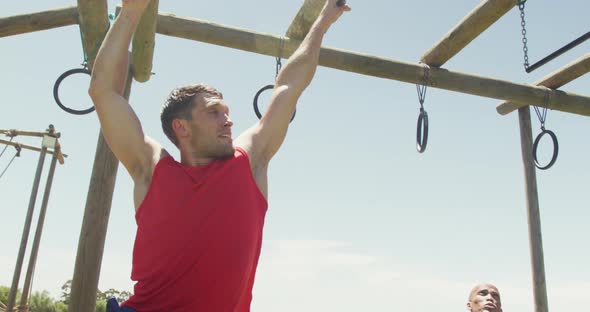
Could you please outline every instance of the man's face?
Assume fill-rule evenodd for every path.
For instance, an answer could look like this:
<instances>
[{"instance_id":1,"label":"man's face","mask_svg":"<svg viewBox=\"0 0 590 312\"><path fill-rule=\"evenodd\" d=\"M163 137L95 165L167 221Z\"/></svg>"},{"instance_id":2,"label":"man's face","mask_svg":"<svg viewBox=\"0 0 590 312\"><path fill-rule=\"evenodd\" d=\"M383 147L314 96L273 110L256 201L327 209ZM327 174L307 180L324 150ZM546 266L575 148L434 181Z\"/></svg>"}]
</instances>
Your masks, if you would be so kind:
<instances>
[{"instance_id":1,"label":"man's face","mask_svg":"<svg viewBox=\"0 0 590 312\"><path fill-rule=\"evenodd\" d=\"M221 98L207 94L199 94L194 98L195 104L192 113L192 119L191 124L192 136L191 141L199 157L206 158L224 158L232 156L234 152L231 129L233 123L229 117L229 108Z\"/></svg>"},{"instance_id":2,"label":"man's face","mask_svg":"<svg viewBox=\"0 0 590 312\"><path fill-rule=\"evenodd\" d=\"M467 304L467 310L474 312L502 312L500 295L498 289L494 285L488 284L482 284L476 286L472 291L469 298L469 302Z\"/></svg>"}]
</instances>

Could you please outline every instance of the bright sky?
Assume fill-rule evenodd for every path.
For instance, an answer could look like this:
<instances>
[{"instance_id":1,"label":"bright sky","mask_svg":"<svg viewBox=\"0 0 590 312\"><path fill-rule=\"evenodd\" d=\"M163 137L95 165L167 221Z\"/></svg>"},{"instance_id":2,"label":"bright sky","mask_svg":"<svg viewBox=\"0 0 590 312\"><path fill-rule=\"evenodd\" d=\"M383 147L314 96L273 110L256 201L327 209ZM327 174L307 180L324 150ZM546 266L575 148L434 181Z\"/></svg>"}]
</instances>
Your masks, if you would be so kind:
<instances>
[{"instance_id":1,"label":"bright sky","mask_svg":"<svg viewBox=\"0 0 590 312\"><path fill-rule=\"evenodd\" d=\"M432 311L449 312L462 311L470 288L479 281L495 282L502 294L505 311L533 311L533 296L523 172L517 114L499 116L495 110L498 100L428 88L425 106L430 116L430 136L425 154L415 152L416 121L419 107L415 85L322 68L300 100L297 114L282 149L273 160L269 174L270 190L263 247L254 293L253 311ZM52 123L60 133L63 149L70 157L56 170L35 277L34 290L47 290L57 298L62 284L71 278L99 129L97 115L74 116L59 110L52 97L53 83L62 72L79 66L83 59L78 26L68 27L0 39L1 96L0 129L43 131ZM585 133L590 133L588 118L550 110L546 126L558 135L560 155L553 169L537 173L540 200L549 308L554 311L578 310L586 304L590 278L588 182L590 178L590 148ZM173 87L202 81L220 88L231 107L235 134L257 121L250 103L256 91L274 80L275 58L171 37L157 36L152 79L144 84L134 83L130 99L147 133L174 151L160 129L159 118L160 105ZM326 35L324 45L413 63L480 2L473 0L433 1L348 1L352 8ZM524 73L519 13L516 7L443 66L447 69L528 84L588 53L590 42L584 43L531 74ZM284 34L303 1L182 1L160 1L160 11L277 35ZM39 153L24 150L0 180L0 285L10 285ZM526 11L530 63L538 60L587 32L588 4L585 0L560 1L540 0L527 2ZM121 165L114 195L99 287L131 290L131 252L136 228L133 214L132 181ZM75 0L4 1L0 14L4 17L76 5ZM62 100L72 107L85 108L91 105L86 91L89 79L75 76L62 84ZM566 85L562 90L588 95L589 76ZM15 152L10 147L0 160L0 170L4 169ZM40 140L17 136L16 141L39 146ZM533 136L538 134L540 125L533 111ZM540 150L545 160L551 152L547 143ZM38 213L45 182L43 178L36 207ZM109 12L114 12L117 2L109 0ZM48 156L44 176L50 166Z\"/></svg>"}]
</instances>

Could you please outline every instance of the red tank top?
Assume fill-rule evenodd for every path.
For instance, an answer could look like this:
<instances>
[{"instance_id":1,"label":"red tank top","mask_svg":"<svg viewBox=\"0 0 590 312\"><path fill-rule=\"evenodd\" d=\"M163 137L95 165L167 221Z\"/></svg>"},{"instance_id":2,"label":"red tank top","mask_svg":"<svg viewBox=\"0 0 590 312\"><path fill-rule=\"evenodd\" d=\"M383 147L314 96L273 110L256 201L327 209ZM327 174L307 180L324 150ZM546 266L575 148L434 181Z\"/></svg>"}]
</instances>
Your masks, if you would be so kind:
<instances>
[{"instance_id":1,"label":"red tank top","mask_svg":"<svg viewBox=\"0 0 590 312\"><path fill-rule=\"evenodd\" d=\"M136 281L133 295L122 305L143 312L196 312L249 311L255 274L261 247L262 232L267 203L253 179L247 153L238 147L233 157L215 161L207 166L193 167L182 165L169 156L162 159L157 164L146 196L136 213L137 230L133 254L132 280Z\"/></svg>"}]
</instances>

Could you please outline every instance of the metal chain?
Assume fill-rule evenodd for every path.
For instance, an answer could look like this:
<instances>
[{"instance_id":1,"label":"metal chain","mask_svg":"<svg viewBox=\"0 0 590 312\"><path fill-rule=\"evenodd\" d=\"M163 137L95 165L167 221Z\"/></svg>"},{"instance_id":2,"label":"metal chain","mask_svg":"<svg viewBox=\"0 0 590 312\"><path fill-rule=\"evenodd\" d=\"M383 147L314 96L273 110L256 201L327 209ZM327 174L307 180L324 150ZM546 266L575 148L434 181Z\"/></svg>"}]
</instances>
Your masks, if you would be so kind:
<instances>
[{"instance_id":1,"label":"metal chain","mask_svg":"<svg viewBox=\"0 0 590 312\"><path fill-rule=\"evenodd\" d=\"M420 84L416 84L417 92L419 101L421 108L422 109L423 109L423 105L425 100L427 88L430 78L429 68L427 64L424 64L424 69L423 82L420 86Z\"/></svg>"},{"instance_id":2,"label":"metal chain","mask_svg":"<svg viewBox=\"0 0 590 312\"><path fill-rule=\"evenodd\" d=\"M541 124L541 130L545 130L545 124L547 116L547 109L549 101L549 90L550 89L546 88L544 98L544 105L541 112L538 106L533 106L537 116Z\"/></svg>"},{"instance_id":3,"label":"metal chain","mask_svg":"<svg viewBox=\"0 0 590 312\"><path fill-rule=\"evenodd\" d=\"M423 108L423 106L425 99L427 87L426 85L418 85L418 84L416 85L420 107Z\"/></svg>"},{"instance_id":4,"label":"metal chain","mask_svg":"<svg viewBox=\"0 0 590 312\"><path fill-rule=\"evenodd\" d=\"M21 147L19 146L17 146L15 147L17 151L3 171L0 175L0 177L1 179L10 166L15 158L18 157L20 157Z\"/></svg>"},{"instance_id":5,"label":"metal chain","mask_svg":"<svg viewBox=\"0 0 590 312\"><path fill-rule=\"evenodd\" d=\"M5 146L2 151L1 153L0 151L0 157L2 157L2 156L8 147L10 145L5 145ZM14 137L11 137L9 141L9 142L13 142L12 141Z\"/></svg>"},{"instance_id":6,"label":"metal chain","mask_svg":"<svg viewBox=\"0 0 590 312\"><path fill-rule=\"evenodd\" d=\"M520 0L518 3L519 11L520 9L521 25L522 29L521 34L522 32L522 38L524 57L524 66L525 70L529 68L529 63L528 52L527 41L528 41L526 36L527 32L526 29L525 14L525 10L524 12L526 0Z\"/></svg>"}]
</instances>

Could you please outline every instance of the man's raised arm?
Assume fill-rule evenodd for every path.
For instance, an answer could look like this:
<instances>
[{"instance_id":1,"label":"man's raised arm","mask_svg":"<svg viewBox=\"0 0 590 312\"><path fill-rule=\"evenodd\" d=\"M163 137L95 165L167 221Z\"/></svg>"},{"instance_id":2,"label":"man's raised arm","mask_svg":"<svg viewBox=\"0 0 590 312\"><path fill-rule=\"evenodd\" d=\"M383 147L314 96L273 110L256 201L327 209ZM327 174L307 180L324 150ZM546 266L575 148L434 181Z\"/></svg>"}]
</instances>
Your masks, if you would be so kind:
<instances>
[{"instance_id":1,"label":"man's raised arm","mask_svg":"<svg viewBox=\"0 0 590 312\"><path fill-rule=\"evenodd\" d=\"M106 141L115 155L123 164L134 179L143 176L152 167L154 151L157 146L154 142L145 137L139 120L129 104L128 100L124 98L123 94L129 66L129 45L143 12L150 0L124 0L122 9L119 15L108 32L99 50L93 67L89 93L94 103L100 121L102 132Z\"/></svg>"},{"instance_id":2,"label":"man's raised arm","mask_svg":"<svg viewBox=\"0 0 590 312\"><path fill-rule=\"evenodd\" d=\"M249 152L253 166L266 164L278 150L285 138L290 120L295 110L296 104L300 96L312 80L318 64L321 45L324 35L335 21L346 11L350 11L350 7L345 4L341 6L337 6L337 0L327 0L325 5L303 41L279 72L269 106L258 124L248 130L236 140L236 145L243 147Z\"/></svg>"}]
</instances>

